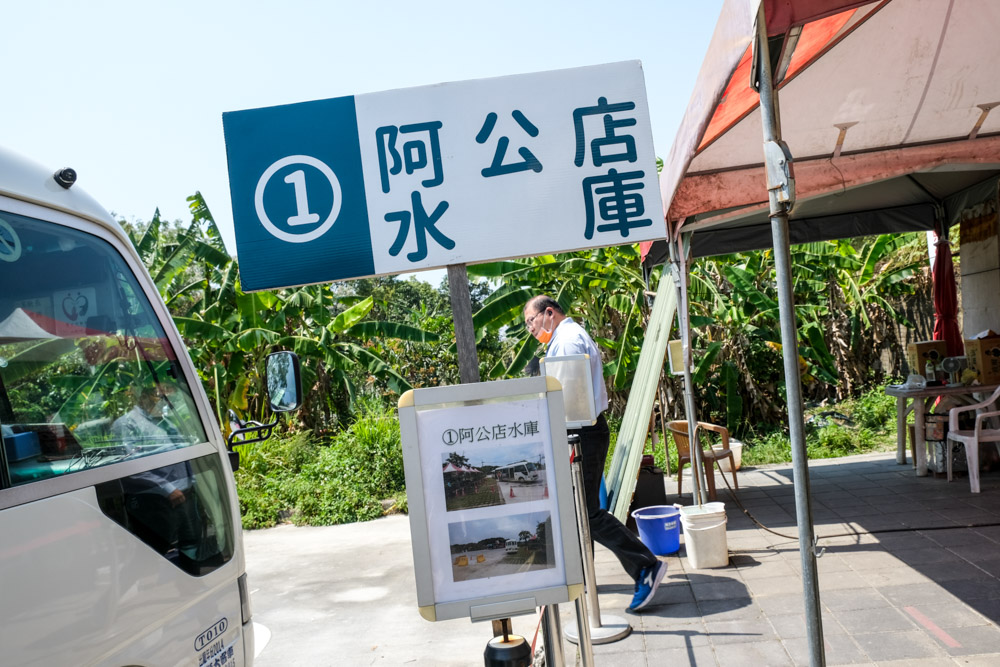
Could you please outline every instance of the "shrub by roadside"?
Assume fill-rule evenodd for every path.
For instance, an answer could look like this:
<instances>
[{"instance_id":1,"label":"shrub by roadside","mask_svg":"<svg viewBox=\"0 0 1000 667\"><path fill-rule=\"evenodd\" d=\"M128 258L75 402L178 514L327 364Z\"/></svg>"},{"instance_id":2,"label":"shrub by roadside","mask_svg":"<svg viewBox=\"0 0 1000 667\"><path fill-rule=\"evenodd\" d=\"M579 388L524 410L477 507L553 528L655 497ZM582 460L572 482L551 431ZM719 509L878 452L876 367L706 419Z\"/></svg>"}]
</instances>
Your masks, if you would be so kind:
<instances>
[{"instance_id":1,"label":"shrub by roadside","mask_svg":"<svg viewBox=\"0 0 1000 667\"><path fill-rule=\"evenodd\" d=\"M285 436L276 436L270 440L241 447L241 467L235 474L244 529L269 527L286 521L299 525L327 525L368 520L396 511L405 511L405 488L398 422L392 409L369 402L362 404L354 422L325 446L316 441L308 431Z\"/></svg>"}]
</instances>

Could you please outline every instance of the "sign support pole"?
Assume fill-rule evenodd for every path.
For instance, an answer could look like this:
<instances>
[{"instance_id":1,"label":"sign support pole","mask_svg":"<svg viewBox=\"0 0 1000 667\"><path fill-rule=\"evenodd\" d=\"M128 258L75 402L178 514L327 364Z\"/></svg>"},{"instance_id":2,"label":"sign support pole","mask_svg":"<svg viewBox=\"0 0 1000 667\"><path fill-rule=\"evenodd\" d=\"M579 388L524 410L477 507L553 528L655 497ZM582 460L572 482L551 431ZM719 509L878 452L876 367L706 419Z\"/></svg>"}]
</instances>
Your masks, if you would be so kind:
<instances>
[{"instance_id":1,"label":"sign support pole","mask_svg":"<svg viewBox=\"0 0 1000 667\"><path fill-rule=\"evenodd\" d=\"M460 379L461 384L478 383L480 379L475 333L472 317L471 295L468 285L468 277L466 264L447 265L450 300L454 324L457 354L459 363ZM494 637L504 633L503 626L510 627L511 618L493 620ZM558 605L548 605L554 608L549 617L558 610ZM550 643L546 640L546 650ZM556 623L559 617L555 615ZM550 629L547 624L544 629Z\"/></svg>"},{"instance_id":2,"label":"sign support pole","mask_svg":"<svg viewBox=\"0 0 1000 667\"><path fill-rule=\"evenodd\" d=\"M480 382L474 325L472 320L471 299L470 291L468 287L468 276L465 264L447 265L447 273L449 284L450 299L454 322L456 345L459 363L460 379L462 384Z\"/></svg>"}]
</instances>

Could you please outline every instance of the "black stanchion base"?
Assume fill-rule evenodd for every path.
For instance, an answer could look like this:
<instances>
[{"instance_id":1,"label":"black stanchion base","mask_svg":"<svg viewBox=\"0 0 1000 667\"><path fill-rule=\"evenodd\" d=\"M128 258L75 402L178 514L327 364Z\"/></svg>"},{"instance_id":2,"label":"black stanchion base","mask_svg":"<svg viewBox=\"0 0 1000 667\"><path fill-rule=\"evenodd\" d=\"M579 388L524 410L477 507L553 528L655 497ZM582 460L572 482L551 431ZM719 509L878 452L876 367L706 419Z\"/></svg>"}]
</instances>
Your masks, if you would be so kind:
<instances>
[{"instance_id":1,"label":"black stanchion base","mask_svg":"<svg viewBox=\"0 0 1000 667\"><path fill-rule=\"evenodd\" d=\"M492 638L488 643L484 653L485 667L531 667L533 659L530 645L523 637L516 635L508 635L506 640L503 635Z\"/></svg>"}]
</instances>

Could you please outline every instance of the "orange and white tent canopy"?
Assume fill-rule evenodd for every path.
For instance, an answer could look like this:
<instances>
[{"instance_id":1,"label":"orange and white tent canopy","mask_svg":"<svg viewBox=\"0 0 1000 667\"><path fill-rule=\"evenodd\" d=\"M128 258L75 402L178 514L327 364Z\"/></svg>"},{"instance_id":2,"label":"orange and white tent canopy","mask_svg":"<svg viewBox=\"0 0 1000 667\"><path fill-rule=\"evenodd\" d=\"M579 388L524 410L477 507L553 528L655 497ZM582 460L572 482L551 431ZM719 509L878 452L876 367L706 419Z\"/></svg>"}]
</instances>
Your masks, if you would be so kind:
<instances>
[{"instance_id":1,"label":"orange and white tent canopy","mask_svg":"<svg viewBox=\"0 0 1000 667\"><path fill-rule=\"evenodd\" d=\"M995 195L1000 166L1000 82L994 67L1000 60L1000 3L990 0L763 0L779 106L781 133L793 156L797 198L789 218L792 243L886 232L931 229L940 216L949 224L972 186ZM701 70L698 82L661 175L664 212L671 233L694 232L692 249L696 257L771 246L759 98L751 86L754 22L760 0L726 0Z\"/></svg>"}]
</instances>

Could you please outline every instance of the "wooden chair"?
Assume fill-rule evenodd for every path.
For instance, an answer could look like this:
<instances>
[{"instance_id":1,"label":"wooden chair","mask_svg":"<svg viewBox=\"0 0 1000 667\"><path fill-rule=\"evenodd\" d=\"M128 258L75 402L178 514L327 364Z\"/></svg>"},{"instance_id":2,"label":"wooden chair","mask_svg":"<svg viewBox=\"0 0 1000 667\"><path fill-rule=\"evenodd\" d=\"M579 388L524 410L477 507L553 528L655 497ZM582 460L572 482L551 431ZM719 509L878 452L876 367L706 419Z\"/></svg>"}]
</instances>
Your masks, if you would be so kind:
<instances>
[{"instance_id":1,"label":"wooden chair","mask_svg":"<svg viewBox=\"0 0 1000 667\"><path fill-rule=\"evenodd\" d=\"M713 464L717 464L719 459L728 458L733 478L734 489L738 489L735 461L729 446L729 433L727 428L704 422L697 422L697 427L695 432L696 442L700 442L698 430L703 429L719 433L722 440L722 449L716 449L702 450L702 456L708 490L709 500L716 501L716 490ZM692 463L688 433L688 422L684 420L670 421L667 426L675 443L678 453L678 496L682 493L682 474L685 465ZM720 474L724 474L720 466Z\"/></svg>"},{"instance_id":2,"label":"wooden chair","mask_svg":"<svg viewBox=\"0 0 1000 667\"><path fill-rule=\"evenodd\" d=\"M965 448L971 492L980 493L979 464L979 443L993 443L1000 453L1000 428L982 428L983 420L1000 416L1000 411L989 411L976 414L974 429L958 429L958 417L960 413L973 410L977 411L995 404L1000 396L999 386L988 399L973 405L952 408L949 412L949 430L947 436L948 441L954 441L964 444ZM950 454L947 459L947 471L948 481L952 480L952 463Z\"/></svg>"}]
</instances>

